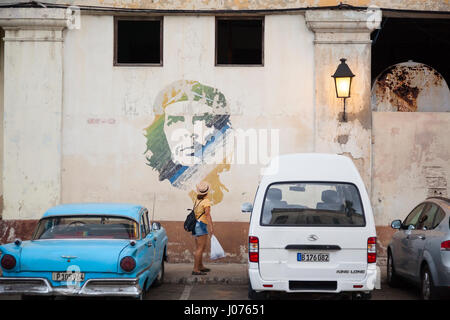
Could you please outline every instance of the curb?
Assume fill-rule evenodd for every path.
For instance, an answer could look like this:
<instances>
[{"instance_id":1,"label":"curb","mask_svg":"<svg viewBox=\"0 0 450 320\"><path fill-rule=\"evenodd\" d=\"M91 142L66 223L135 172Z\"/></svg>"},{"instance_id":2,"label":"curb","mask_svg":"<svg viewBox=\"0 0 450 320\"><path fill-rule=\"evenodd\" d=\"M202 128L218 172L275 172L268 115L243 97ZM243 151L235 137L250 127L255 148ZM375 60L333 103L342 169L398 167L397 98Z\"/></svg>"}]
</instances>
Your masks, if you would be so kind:
<instances>
[{"instance_id":1,"label":"curb","mask_svg":"<svg viewBox=\"0 0 450 320\"><path fill-rule=\"evenodd\" d=\"M197 276L191 276L189 277L185 277L168 279L166 278L164 279L164 283L171 284L182 284L186 285L203 284L220 284L241 285L245 285L249 283L249 279L241 277L229 278L225 277L221 278L219 277Z\"/></svg>"}]
</instances>

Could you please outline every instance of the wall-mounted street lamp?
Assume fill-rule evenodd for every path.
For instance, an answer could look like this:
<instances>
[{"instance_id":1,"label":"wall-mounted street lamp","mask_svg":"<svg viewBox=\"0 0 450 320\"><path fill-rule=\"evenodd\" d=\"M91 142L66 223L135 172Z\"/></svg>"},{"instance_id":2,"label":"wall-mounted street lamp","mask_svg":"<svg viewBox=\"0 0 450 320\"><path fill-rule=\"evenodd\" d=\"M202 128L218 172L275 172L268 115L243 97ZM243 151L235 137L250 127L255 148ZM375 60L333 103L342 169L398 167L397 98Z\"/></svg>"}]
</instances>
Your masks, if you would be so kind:
<instances>
[{"instance_id":1,"label":"wall-mounted street lamp","mask_svg":"<svg viewBox=\"0 0 450 320\"><path fill-rule=\"evenodd\" d=\"M340 59L341 63L338 66L335 72L332 76L334 79L337 98L344 98L344 109L342 121L346 122L347 120L345 110L345 105L346 99L350 97L350 92L352 79L355 75L352 72L349 67L346 63L346 58Z\"/></svg>"}]
</instances>

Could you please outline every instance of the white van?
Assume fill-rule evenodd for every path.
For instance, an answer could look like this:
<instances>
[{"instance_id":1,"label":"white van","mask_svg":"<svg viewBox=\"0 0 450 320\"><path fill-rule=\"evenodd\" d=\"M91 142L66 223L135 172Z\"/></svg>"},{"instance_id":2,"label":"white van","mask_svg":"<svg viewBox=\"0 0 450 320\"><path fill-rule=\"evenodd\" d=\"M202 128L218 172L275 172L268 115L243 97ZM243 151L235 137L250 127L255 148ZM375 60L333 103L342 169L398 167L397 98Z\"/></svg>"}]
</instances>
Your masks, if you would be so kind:
<instances>
[{"instance_id":1,"label":"white van","mask_svg":"<svg viewBox=\"0 0 450 320\"><path fill-rule=\"evenodd\" d=\"M249 231L249 299L260 299L266 291L333 293L347 293L358 299L369 299L375 287L379 288L379 269L376 265L376 230L370 202L363 182L354 164L348 157L329 154L291 154L275 158L269 166L259 185L253 204L245 203L241 207L242 212L251 212Z\"/></svg>"}]
</instances>

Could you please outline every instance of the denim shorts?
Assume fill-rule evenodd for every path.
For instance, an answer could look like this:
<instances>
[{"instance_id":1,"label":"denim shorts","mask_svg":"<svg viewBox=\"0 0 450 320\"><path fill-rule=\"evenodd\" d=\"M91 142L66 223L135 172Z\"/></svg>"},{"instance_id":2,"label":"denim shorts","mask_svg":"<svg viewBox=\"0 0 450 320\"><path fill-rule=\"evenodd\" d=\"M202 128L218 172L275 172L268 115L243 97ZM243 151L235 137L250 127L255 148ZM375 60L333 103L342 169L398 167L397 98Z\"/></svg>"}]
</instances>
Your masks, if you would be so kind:
<instances>
[{"instance_id":1,"label":"denim shorts","mask_svg":"<svg viewBox=\"0 0 450 320\"><path fill-rule=\"evenodd\" d=\"M208 233L207 224L204 223L200 221L197 221L195 227L193 231L193 235L196 236L200 236L207 235Z\"/></svg>"}]
</instances>

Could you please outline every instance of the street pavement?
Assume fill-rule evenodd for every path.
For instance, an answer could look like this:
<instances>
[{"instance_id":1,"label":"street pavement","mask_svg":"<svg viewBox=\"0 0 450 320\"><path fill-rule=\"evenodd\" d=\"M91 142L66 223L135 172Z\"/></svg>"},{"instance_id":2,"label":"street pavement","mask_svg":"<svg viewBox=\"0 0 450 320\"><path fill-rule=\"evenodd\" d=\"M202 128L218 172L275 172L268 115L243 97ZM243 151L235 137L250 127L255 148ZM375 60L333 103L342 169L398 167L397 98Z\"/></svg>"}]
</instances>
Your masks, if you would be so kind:
<instances>
[{"instance_id":1,"label":"street pavement","mask_svg":"<svg viewBox=\"0 0 450 320\"><path fill-rule=\"evenodd\" d=\"M205 266L212 270L207 275L201 276L191 276L192 264L179 264L165 263L165 277L163 285L159 287L150 289L145 298L147 300L248 300L248 285L247 264L210 264ZM380 266L381 272L381 290L375 290L372 295L372 300L419 300L420 298L418 289L406 283L400 288L390 288L386 282L386 270L385 266ZM315 295L303 293L301 294L284 294L280 293L270 297L276 299L290 300L294 299L305 300L321 300L336 299L336 295ZM20 299L20 296L2 296L0 300Z\"/></svg>"},{"instance_id":2,"label":"street pavement","mask_svg":"<svg viewBox=\"0 0 450 320\"><path fill-rule=\"evenodd\" d=\"M151 288L145 298L147 300L248 300L248 285L247 264L213 264L205 266L212 270L205 276L191 276L192 264L166 264L165 282L160 288ZM381 289L373 291L372 300L419 300L420 296L417 288L406 283L400 288L390 288L386 282L386 266L380 266L381 274ZM287 300L296 299L305 300L314 299L335 299L335 295L321 295L315 296L311 294L301 293L303 294L276 294L270 298Z\"/></svg>"}]
</instances>

